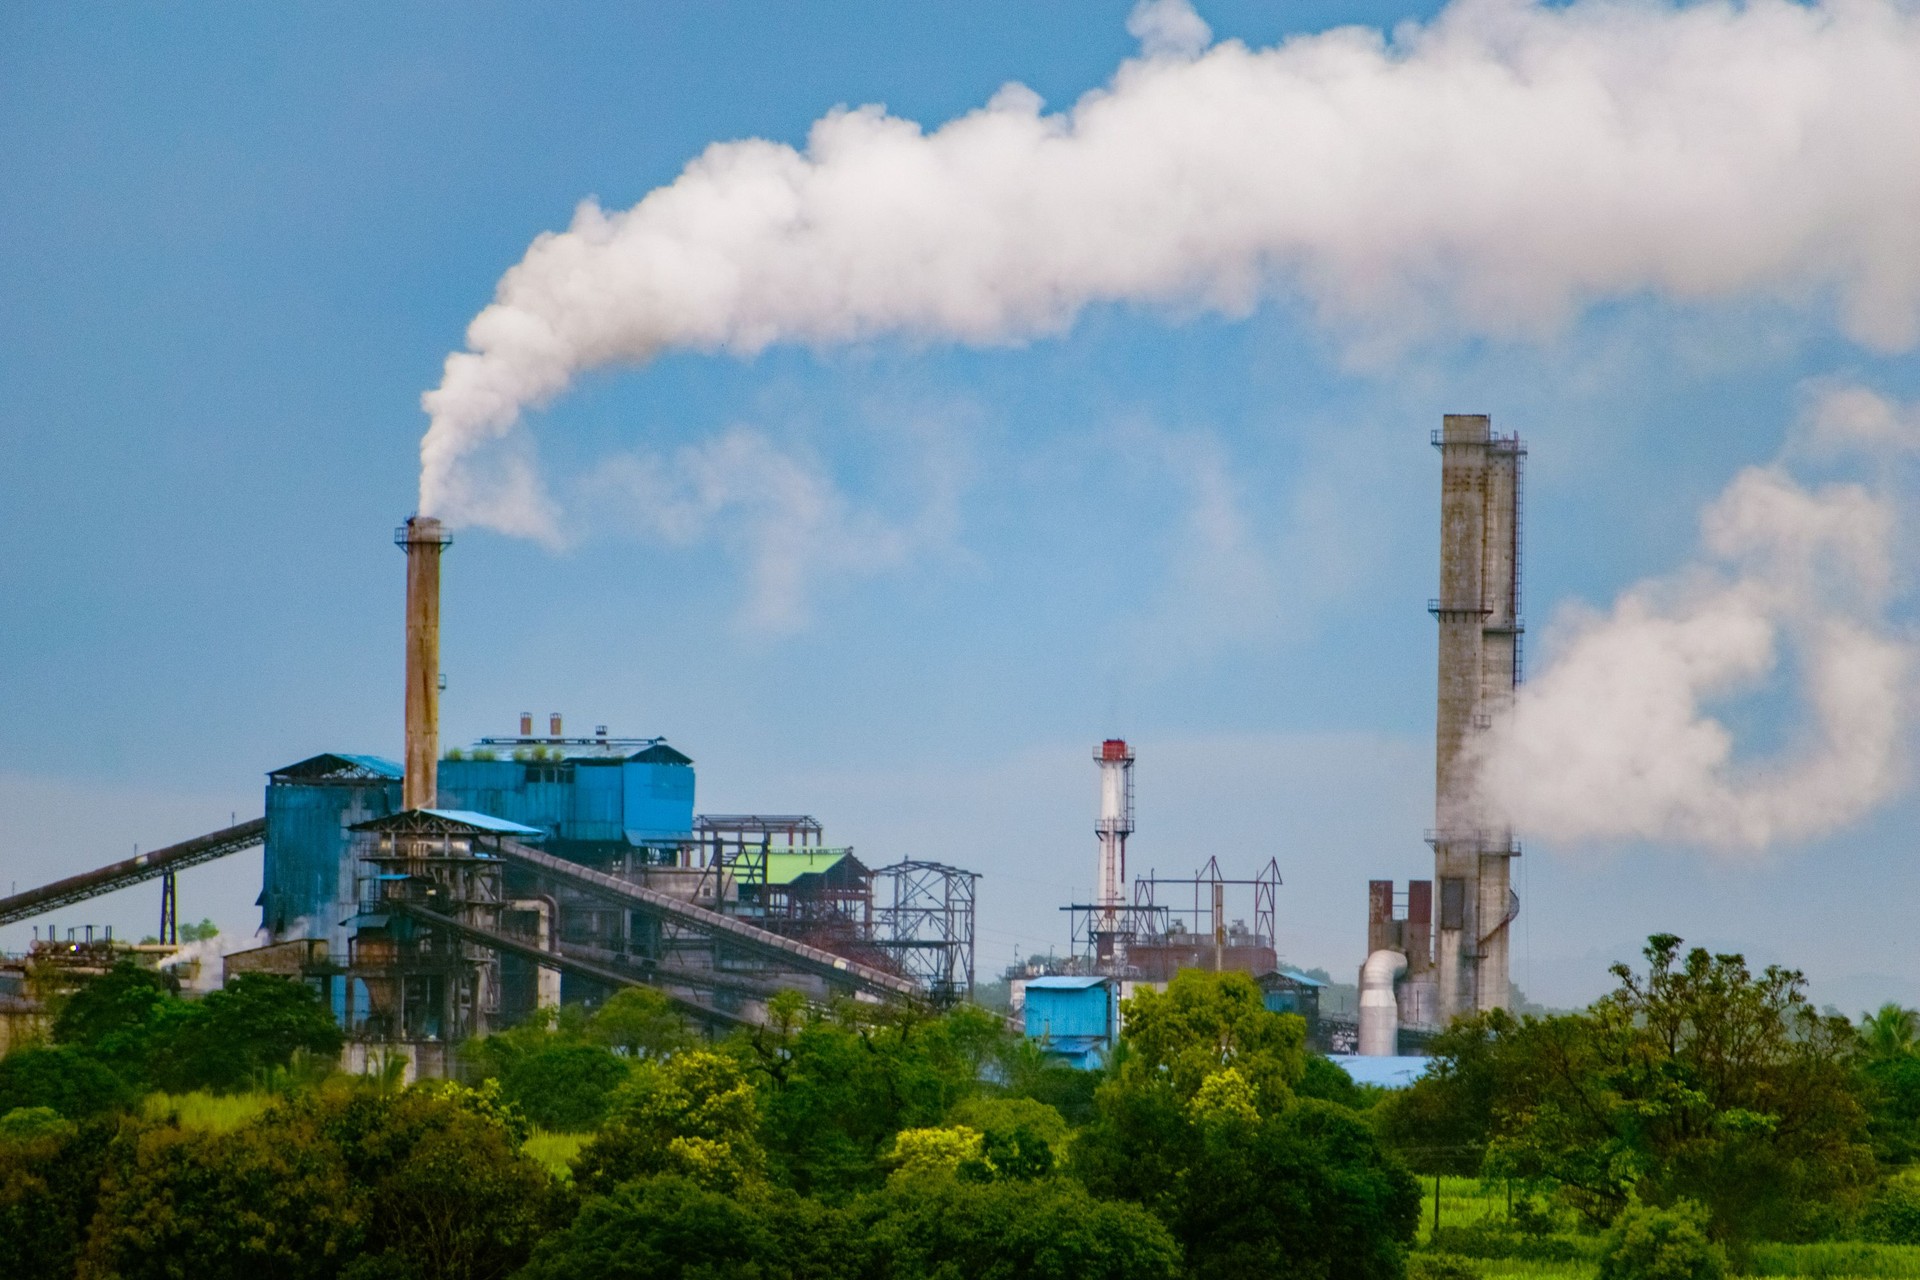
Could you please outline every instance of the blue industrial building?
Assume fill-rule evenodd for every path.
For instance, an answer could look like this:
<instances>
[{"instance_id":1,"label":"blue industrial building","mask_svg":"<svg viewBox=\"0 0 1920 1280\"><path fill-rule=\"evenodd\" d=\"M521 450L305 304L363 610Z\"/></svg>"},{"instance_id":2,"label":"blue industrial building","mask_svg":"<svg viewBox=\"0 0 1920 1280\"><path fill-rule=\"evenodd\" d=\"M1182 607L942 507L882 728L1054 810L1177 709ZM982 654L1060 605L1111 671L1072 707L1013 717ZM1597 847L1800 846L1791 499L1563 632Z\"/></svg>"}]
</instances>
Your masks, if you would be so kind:
<instances>
[{"instance_id":1,"label":"blue industrial building","mask_svg":"<svg viewBox=\"0 0 1920 1280\"><path fill-rule=\"evenodd\" d=\"M450 752L439 766L439 803L442 808L473 811L543 832L542 847L555 855L599 869L672 861L693 830L695 779L692 760L660 739L626 740L598 736L584 739L547 738L485 739L471 750ZM356 865L351 828L400 811L402 769L396 762L373 756L328 752L271 772L266 792L266 826L261 905L263 927L275 943L306 937L326 940L333 963L344 963L365 869Z\"/></svg>"},{"instance_id":2,"label":"blue industrial building","mask_svg":"<svg viewBox=\"0 0 1920 1280\"><path fill-rule=\"evenodd\" d=\"M1099 976L1048 976L1027 980L1024 990L1024 1020L1026 1037L1039 1043L1045 1052L1078 1069L1096 1069L1103 1066L1114 1044L1118 1021L1117 992L1113 979Z\"/></svg>"}]
</instances>

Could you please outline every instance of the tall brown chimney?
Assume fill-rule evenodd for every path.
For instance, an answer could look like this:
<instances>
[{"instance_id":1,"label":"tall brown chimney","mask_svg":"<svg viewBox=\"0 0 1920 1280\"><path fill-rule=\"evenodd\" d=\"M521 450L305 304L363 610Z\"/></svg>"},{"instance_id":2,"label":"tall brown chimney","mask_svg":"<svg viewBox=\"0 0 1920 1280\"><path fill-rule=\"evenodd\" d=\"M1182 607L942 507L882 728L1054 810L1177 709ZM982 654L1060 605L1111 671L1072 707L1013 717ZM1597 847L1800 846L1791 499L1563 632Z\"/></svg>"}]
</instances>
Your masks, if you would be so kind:
<instances>
[{"instance_id":1,"label":"tall brown chimney","mask_svg":"<svg viewBox=\"0 0 1920 1280\"><path fill-rule=\"evenodd\" d=\"M442 551L453 541L436 518L415 516L396 532L395 542L407 553L405 750L404 759L403 807L409 809L435 808L437 801L439 657L440 568Z\"/></svg>"}]
</instances>

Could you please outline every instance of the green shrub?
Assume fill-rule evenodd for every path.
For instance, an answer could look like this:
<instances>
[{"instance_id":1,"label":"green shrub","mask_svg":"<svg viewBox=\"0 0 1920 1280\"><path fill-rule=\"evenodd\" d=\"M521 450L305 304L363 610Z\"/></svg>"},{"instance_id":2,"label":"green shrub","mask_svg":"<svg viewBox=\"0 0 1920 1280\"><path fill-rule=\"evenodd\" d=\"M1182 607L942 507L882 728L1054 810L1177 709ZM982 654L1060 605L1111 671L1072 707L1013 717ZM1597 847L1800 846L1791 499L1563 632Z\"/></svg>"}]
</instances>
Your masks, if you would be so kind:
<instances>
[{"instance_id":1,"label":"green shrub","mask_svg":"<svg viewBox=\"0 0 1920 1280\"><path fill-rule=\"evenodd\" d=\"M1480 1280L1481 1272L1465 1258L1446 1253L1420 1253L1410 1256L1407 1266L1407 1280Z\"/></svg>"},{"instance_id":2,"label":"green shrub","mask_svg":"<svg viewBox=\"0 0 1920 1280\"><path fill-rule=\"evenodd\" d=\"M537 1127L558 1132L584 1132L596 1129L605 1118L614 1093L630 1076L627 1064L608 1050L597 1045L558 1044L541 1047L509 1063L500 1075L503 1100L516 1107Z\"/></svg>"},{"instance_id":3,"label":"green shrub","mask_svg":"<svg viewBox=\"0 0 1920 1280\"><path fill-rule=\"evenodd\" d=\"M133 1098L130 1089L113 1071L86 1052L68 1045L22 1048L0 1059L0 1114L19 1108L49 1108L67 1119L77 1121L128 1106Z\"/></svg>"},{"instance_id":4,"label":"green shrub","mask_svg":"<svg viewBox=\"0 0 1920 1280\"><path fill-rule=\"evenodd\" d=\"M1585 1256L1575 1241L1527 1230L1518 1224L1510 1225L1503 1220L1489 1219L1462 1226L1443 1226L1434 1232L1429 1242L1432 1248L1451 1254L1482 1259L1510 1259L1547 1262L1571 1262Z\"/></svg>"},{"instance_id":5,"label":"green shrub","mask_svg":"<svg viewBox=\"0 0 1920 1280\"><path fill-rule=\"evenodd\" d=\"M1864 1233L1869 1240L1892 1244L1920 1244L1920 1180L1910 1176L1898 1176L1883 1182L1865 1214L1863 1222Z\"/></svg>"},{"instance_id":6,"label":"green shrub","mask_svg":"<svg viewBox=\"0 0 1920 1280\"><path fill-rule=\"evenodd\" d=\"M1722 1280L1726 1272L1726 1253L1707 1236L1708 1214L1699 1204L1684 1199L1665 1209L1632 1202L1620 1213L1607 1237L1596 1280Z\"/></svg>"}]
</instances>

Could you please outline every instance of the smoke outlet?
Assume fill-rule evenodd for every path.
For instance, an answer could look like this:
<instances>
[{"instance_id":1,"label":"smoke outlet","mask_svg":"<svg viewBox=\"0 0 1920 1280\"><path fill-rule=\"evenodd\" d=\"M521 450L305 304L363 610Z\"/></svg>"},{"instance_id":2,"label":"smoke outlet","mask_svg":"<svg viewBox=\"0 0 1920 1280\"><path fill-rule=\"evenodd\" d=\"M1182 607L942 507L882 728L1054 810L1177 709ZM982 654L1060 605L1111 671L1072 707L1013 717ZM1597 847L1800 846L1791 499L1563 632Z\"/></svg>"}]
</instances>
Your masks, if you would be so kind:
<instances>
[{"instance_id":1,"label":"smoke outlet","mask_svg":"<svg viewBox=\"0 0 1920 1280\"><path fill-rule=\"evenodd\" d=\"M550 716L550 737L558 739L563 735L563 725L561 713L553 712Z\"/></svg>"},{"instance_id":2,"label":"smoke outlet","mask_svg":"<svg viewBox=\"0 0 1920 1280\"><path fill-rule=\"evenodd\" d=\"M519 719L519 736L523 738L531 737L533 733L533 715L529 712L521 712Z\"/></svg>"}]
</instances>

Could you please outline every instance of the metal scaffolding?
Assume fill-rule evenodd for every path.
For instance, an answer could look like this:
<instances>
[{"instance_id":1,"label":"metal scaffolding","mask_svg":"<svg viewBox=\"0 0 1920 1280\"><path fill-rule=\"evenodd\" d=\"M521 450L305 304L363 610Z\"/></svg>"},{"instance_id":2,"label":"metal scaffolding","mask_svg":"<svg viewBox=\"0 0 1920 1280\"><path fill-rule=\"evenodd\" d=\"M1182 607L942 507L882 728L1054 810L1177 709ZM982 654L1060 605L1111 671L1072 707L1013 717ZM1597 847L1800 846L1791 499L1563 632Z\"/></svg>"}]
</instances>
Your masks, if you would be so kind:
<instances>
[{"instance_id":1,"label":"metal scaffolding","mask_svg":"<svg viewBox=\"0 0 1920 1280\"><path fill-rule=\"evenodd\" d=\"M1071 946L1076 956L1084 955L1089 971L1162 982L1184 967L1264 973L1276 966L1277 891L1282 882L1276 860L1271 858L1252 878L1227 878L1212 856L1189 878L1159 877L1152 872L1133 880L1133 902L1113 914L1104 904L1069 904ZM1097 947L1109 915L1118 914L1116 961L1108 961ZM1245 910L1250 899L1251 927L1245 917L1229 918L1230 905Z\"/></svg>"},{"instance_id":2,"label":"metal scaffolding","mask_svg":"<svg viewBox=\"0 0 1920 1280\"><path fill-rule=\"evenodd\" d=\"M976 874L936 862L905 860L875 871L874 945L889 956L901 972L921 984L936 1003L948 1004L972 997L974 984Z\"/></svg>"}]
</instances>

